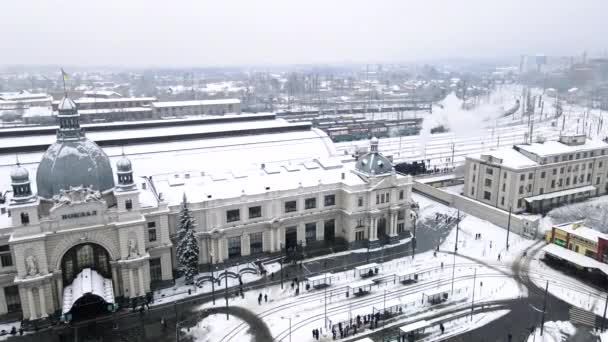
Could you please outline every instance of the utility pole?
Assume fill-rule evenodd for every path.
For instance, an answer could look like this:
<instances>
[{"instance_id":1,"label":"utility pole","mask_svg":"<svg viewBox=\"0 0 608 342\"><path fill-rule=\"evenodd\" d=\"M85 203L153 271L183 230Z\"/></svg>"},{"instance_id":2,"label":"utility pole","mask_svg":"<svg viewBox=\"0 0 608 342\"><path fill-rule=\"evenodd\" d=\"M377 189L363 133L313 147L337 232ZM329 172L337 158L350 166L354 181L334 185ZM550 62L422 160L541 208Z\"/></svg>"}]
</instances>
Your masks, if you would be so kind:
<instances>
[{"instance_id":1,"label":"utility pole","mask_svg":"<svg viewBox=\"0 0 608 342\"><path fill-rule=\"evenodd\" d=\"M601 331L602 333L605 329L605 324L606 314L608 307L608 294L607 294L605 306L602 320L601 325Z\"/></svg>"},{"instance_id":2,"label":"utility pole","mask_svg":"<svg viewBox=\"0 0 608 342\"><path fill-rule=\"evenodd\" d=\"M416 258L415 257L416 243L416 229L417 219L417 215L414 215L413 235L412 242L411 240L412 250L412 259Z\"/></svg>"},{"instance_id":3,"label":"utility pole","mask_svg":"<svg viewBox=\"0 0 608 342\"><path fill-rule=\"evenodd\" d=\"M513 207L509 206L509 210L508 223L507 228L506 245L506 249L508 252L509 248L509 240L510 228L511 218L512 208Z\"/></svg>"},{"instance_id":4,"label":"utility pole","mask_svg":"<svg viewBox=\"0 0 608 342\"><path fill-rule=\"evenodd\" d=\"M225 282L225 295L226 307L227 309L229 305L228 294L228 276L227 269L224 270ZM226 315L227 320L229 320L229 314L227 310Z\"/></svg>"},{"instance_id":5,"label":"utility pole","mask_svg":"<svg viewBox=\"0 0 608 342\"><path fill-rule=\"evenodd\" d=\"M210 265L211 269L211 273L212 291L212 301L214 306L215 304L215 286L214 284L216 279L215 279L213 270L213 266L211 265L213 262L213 258L211 255L211 263Z\"/></svg>"},{"instance_id":6,"label":"utility pole","mask_svg":"<svg viewBox=\"0 0 608 342\"><path fill-rule=\"evenodd\" d=\"M451 291L451 295L453 295L454 287L455 267L455 260L458 249L458 240L459 224L460 216L460 212L458 209L457 216L456 237L454 254L453 261L453 270L452 274Z\"/></svg>"},{"instance_id":7,"label":"utility pole","mask_svg":"<svg viewBox=\"0 0 608 342\"><path fill-rule=\"evenodd\" d=\"M289 342L291 342L292 329L291 326L291 317L289 317Z\"/></svg>"},{"instance_id":8,"label":"utility pole","mask_svg":"<svg viewBox=\"0 0 608 342\"><path fill-rule=\"evenodd\" d=\"M175 301L174 304L175 320L176 318L175 327L176 341L179 342L179 331L178 322L177 305L177 301Z\"/></svg>"},{"instance_id":9,"label":"utility pole","mask_svg":"<svg viewBox=\"0 0 608 342\"><path fill-rule=\"evenodd\" d=\"M324 290L324 323L326 330L327 328L327 289L328 285L327 284L327 273L325 273Z\"/></svg>"},{"instance_id":10,"label":"utility pole","mask_svg":"<svg viewBox=\"0 0 608 342\"><path fill-rule=\"evenodd\" d=\"M547 299L548 290L548 286L549 284L547 279L546 286L544 299L543 308L541 322L541 329L540 336L543 336L544 326L546 309Z\"/></svg>"},{"instance_id":11,"label":"utility pole","mask_svg":"<svg viewBox=\"0 0 608 342\"><path fill-rule=\"evenodd\" d=\"M477 269L475 267L474 272L474 278L473 291L472 296L471 313L471 320L473 320L474 310L474 302L475 294L476 276L476 271Z\"/></svg>"}]
</instances>

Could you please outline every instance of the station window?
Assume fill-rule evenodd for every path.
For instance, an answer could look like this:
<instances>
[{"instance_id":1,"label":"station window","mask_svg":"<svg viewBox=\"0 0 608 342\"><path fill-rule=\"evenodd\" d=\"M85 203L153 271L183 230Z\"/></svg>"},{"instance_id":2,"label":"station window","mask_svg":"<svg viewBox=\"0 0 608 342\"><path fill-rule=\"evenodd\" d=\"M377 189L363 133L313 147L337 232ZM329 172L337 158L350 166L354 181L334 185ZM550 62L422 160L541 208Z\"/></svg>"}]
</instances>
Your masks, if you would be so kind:
<instances>
[{"instance_id":1,"label":"station window","mask_svg":"<svg viewBox=\"0 0 608 342\"><path fill-rule=\"evenodd\" d=\"M235 209L231 210L227 210L226 213L227 222L235 222L240 220L240 210L238 209Z\"/></svg>"},{"instance_id":2,"label":"station window","mask_svg":"<svg viewBox=\"0 0 608 342\"><path fill-rule=\"evenodd\" d=\"M295 212L297 210L297 206L296 201L288 201L286 202L285 203L285 212L287 213L291 212Z\"/></svg>"},{"instance_id":3,"label":"station window","mask_svg":"<svg viewBox=\"0 0 608 342\"><path fill-rule=\"evenodd\" d=\"M309 198L305 199L305 209L312 209L316 208L316 198Z\"/></svg>"},{"instance_id":4,"label":"station window","mask_svg":"<svg viewBox=\"0 0 608 342\"><path fill-rule=\"evenodd\" d=\"M324 205L327 206L334 206L335 204L335 195L333 194L329 195L326 195L324 198Z\"/></svg>"},{"instance_id":5,"label":"station window","mask_svg":"<svg viewBox=\"0 0 608 342\"><path fill-rule=\"evenodd\" d=\"M261 206L256 206L252 207L249 207L249 219L252 219L261 217Z\"/></svg>"}]
</instances>

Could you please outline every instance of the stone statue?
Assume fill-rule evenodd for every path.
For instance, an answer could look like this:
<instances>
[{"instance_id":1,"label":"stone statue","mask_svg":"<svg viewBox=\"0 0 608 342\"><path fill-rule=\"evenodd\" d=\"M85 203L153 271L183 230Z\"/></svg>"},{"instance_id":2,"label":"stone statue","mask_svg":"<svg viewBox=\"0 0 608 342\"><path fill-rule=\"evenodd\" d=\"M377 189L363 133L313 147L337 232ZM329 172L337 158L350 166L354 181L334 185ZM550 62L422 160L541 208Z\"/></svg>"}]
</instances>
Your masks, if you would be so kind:
<instances>
[{"instance_id":1,"label":"stone statue","mask_svg":"<svg viewBox=\"0 0 608 342\"><path fill-rule=\"evenodd\" d=\"M130 239L128 242L128 257L137 257L138 255L137 247L137 243L135 239Z\"/></svg>"},{"instance_id":2,"label":"stone statue","mask_svg":"<svg viewBox=\"0 0 608 342\"><path fill-rule=\"evenodd\" d=\"M25 261L27 274L29 276L34 276L38 274L38 269L36 256L31 255L27 257L26 257Z\"/></svg>"}]
</instances>

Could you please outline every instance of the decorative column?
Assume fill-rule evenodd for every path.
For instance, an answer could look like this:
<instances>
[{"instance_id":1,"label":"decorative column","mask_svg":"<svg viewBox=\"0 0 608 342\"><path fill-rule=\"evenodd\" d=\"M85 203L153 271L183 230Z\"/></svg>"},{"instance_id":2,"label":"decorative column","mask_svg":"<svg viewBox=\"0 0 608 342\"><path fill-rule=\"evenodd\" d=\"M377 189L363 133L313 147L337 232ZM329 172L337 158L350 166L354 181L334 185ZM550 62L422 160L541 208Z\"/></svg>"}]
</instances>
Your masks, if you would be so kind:
<instances>
[{"instance_id":1,"label":"decorative column","mask_svg":"<svg viewBox=\"0 0 608 342\"><path fill-rule=\"evenodd\" d=\"M143 268L144 267L143 265L138 268L138 272L139 290L139 294L140 296L144 296L145 294L144 277Z\"/></svg>"},{"instance_id":2,"label":"decorative column","mask_svg":"<svg viewBox=\"0 0 608 342\"><path fill-rule=\"evenodd\" d=\"M111 265L112 273L112 282L113 286L114 296L119 296L118 289L118 280L117 271L116 269L117 265L115 264L116 265Z\"/></svg>"},{"instance_id":3,"label":"decorative column","mask_svg":"<svg viewBox=\"0 0 608 342\"><path fill-rule=\"evenodd\" d=\"M129 298L135 298L136 296L135 291L134 278L134 274L133 269L129 268Z\"/></svg>"},{"instance_id":4,"label":"decorative column","mask_svg":"<svg viewBox=\"0 0 608 342\"><path fill-rule=\"evenodd\" d=\"M46 306L46 298L44 294L44 285L40 285L42 286L38 287L38 291L39 295L41 312L41 318L44 318L48 316Z\"/></svg>"},{"instance_id":5,"label":"decorative column","mask_svg":"<svg viewBox=\"0 0 608 342\"><path fill-rule=\"evenodd\" d=\"M57 295L59 307L61 309L63 305L63 298L62 294L63 290L63 284L62 277L61 275L56 279Z\"/></svg>"},{"instance_id":6,"label":"decorative column","mask_svg":"<svg viewBox=\"0 0 608 342\"><path fill-rule=\"evenodd\" d=\"M32 288L27 288L27 293L28 303L30 314L30 320L34 320L37 319L35 306L33 293Z\"/></svg>"},{"instance_id":7,"label":"decorative column","mask_svg":"<svg viewBox=\"0 0 608 342\"><path fill-rule=\"evenodd\" d=\"M372 217L371 220L370 228L369 239L371 241L377 240L377 228L376 223L377 225L377 219L374 217Z\"/></svg>"}]
</instances>

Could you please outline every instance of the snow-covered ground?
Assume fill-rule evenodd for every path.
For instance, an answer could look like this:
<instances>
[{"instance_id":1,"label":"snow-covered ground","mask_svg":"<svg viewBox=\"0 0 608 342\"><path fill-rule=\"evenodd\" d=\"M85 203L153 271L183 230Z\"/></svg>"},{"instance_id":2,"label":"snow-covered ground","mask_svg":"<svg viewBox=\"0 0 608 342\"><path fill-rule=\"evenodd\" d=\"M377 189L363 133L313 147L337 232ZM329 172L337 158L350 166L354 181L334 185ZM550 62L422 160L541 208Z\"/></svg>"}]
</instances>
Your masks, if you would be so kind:
<instances>
[{"instance_id":1,"label":"snow-covered ground","mask_svg":"<svg viewBox=\"0 0 608 342\"><path fill-rule=\"evenodd\" d=\"M224 328L226 323L231 321L232 324L241 324L245 322L233 316L227 321L225 314L215 314L209 316L193 327L189 328L183 328L182 331L185 335L191 337L198 342L215 342L220 340L226 332ZM238 342L248 342L252 341L251 335L244 333L239 338Z\"/></svg>"},{"instance_id":2,"label":"snow-covered ground","mask_svg":"<svg viewBox=\"0 0 608 342\"><path fill-rule=\"evenodd\" d=\"M17 322L13 322L0 324L0 332L4 331L7 333L4 335L0 335L0 341L3 341L11 337L10 332L13 327L15 327L17 333L21 325L20 321L15 321ZM27 335L27 332L23 332L26 333Z\"/></svg>"},{"instance_id":3,"label":"snow-covered ground","mask_svg":"<svg viewBox=\"0 0 608 342\"><path fill-rule=\"evenodd\" d=\"M544 324L543 336L540 335L540 328L536 328L533 334L528 337L527 342L562 342L567 340L567 338L573 336L576 332L576 328L570 322L564 321L557 321L555 322L551 321Z\"/></svg>"}]
</instances>

